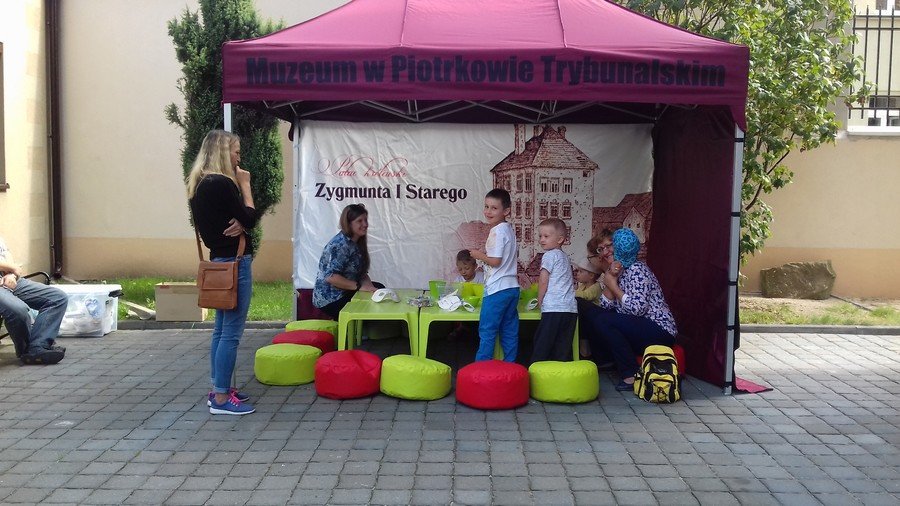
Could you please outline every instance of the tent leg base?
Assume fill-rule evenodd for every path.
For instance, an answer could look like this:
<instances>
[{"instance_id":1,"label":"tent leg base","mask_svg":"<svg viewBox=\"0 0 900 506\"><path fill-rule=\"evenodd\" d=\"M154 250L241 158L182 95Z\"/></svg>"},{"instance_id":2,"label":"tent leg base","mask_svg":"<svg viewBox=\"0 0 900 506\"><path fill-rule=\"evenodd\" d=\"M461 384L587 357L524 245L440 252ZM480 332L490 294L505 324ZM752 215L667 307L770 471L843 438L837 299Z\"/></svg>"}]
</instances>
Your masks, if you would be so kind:
<instances>
[{"instance_id":1,"label":"tent leg base","mask_svg":"<svg viewBox=\"0 0 900 506\"><path fill-rule=\"evenodd\" d=\"M723 394L726 395L731 395L732 393L732 386L730 385L728 385L723 387Z\"/></svg>"}]
</instances>

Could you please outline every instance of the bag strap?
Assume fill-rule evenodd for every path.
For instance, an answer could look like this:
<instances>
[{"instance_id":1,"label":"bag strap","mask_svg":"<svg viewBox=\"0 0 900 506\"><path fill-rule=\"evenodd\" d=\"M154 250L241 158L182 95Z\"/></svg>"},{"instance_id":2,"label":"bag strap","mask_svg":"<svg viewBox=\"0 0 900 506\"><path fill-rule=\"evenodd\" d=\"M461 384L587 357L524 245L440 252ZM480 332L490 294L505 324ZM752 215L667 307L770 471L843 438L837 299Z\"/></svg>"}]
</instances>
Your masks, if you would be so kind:
<instances>
[{"instance_id":1,"label":"bag strap","mask_svg":"<svg viewBox=\"0 0 900 506\"><path fill-rule=\"evenodd\" d=\"M200 242L199 234L195 227L195 233L197 245L199 259L201 262L205 260L204 259Z\"/></svg>"}]
</instances>

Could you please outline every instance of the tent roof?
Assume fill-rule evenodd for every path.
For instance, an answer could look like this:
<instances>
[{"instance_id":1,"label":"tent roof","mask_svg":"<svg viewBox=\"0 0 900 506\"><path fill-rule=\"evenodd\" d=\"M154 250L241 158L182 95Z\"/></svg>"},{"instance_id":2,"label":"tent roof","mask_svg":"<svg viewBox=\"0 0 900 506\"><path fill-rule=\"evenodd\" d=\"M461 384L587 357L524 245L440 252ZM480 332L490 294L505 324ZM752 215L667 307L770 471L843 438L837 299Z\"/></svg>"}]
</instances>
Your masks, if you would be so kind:
<instances>
[{"instance_id":1,"label":"tent roof","mask_svg":"<svg viewBox=\"0 0 900 506\"><path fill-rule=\"evenodd\" d=\"M520 113L530 108L547 109L548 101L615 104L621 109L632 110L622 104L641 104L634 109L651 117L659 105L712 105L728 107L734 120L744 128L749 48L704 37L656 21L604 0L491 0L355 0L314 19L257 39L227 42L223 49L225 102L262 102L266 108L290 107L291 116L318 109L322 119L342 119L340 110L351 104L376 107L376 113L419 121L423 119L421 101L434 107L447 107L450 101L473 108L510 101Z\"/></svg>"}]
</instances>

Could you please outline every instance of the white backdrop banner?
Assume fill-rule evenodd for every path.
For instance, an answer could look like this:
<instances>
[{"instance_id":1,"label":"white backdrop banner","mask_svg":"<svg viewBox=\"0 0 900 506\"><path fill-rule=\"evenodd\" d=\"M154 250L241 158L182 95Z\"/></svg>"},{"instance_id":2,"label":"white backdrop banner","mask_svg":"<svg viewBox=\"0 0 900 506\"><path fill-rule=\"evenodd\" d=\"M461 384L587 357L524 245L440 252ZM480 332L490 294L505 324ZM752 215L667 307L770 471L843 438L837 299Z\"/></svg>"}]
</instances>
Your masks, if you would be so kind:
<instances>
[{"instance_id":1,"label":"white backdrop banner","mask_svg":"<svg viewBox=\"0 0 900 506\"><path fill-rule=\"evenodd\" d=\"M573 259L584 254L586 240L605 227L629 226L645 241L649 236L651 205L652 150L651 125L561 125L400 124L331 122L301 122L300 161L294 180L294 287L312 288L323 246L339 231L339 217L344 206L362 202L369 211L368 243L371 260L370 278L395 288L427 288L429 279L454 279L456 253L462 248L483 248L489 229L482 214L484 196L493 186L509 189L513 204L509 221L514 225L519 246L520 279L523 285L537 279L541 249L537 241L537 225L546 217L559 217L570 227L570 240L563 248Z\"/></svg>"}]
</instances>

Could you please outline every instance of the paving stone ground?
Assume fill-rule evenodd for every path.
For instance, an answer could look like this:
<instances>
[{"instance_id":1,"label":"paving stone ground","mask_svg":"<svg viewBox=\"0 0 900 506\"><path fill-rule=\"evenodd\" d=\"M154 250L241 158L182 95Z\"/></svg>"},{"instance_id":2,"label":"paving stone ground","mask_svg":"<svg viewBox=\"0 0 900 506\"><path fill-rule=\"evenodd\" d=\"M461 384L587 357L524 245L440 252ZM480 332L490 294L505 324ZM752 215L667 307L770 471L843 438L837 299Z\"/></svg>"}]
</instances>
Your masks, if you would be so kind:
<instances>
[{"instance_id":1,"label":"paving stone ground","mask_svg":"<svg viewBox=\"0 0 900 506\"><path fill-rule=\"evenodd\" d=\"M724 396L718 388L690 378L683 386L684 402L658 406L615 391L610 377L602 375L600 400L582 405L556 405L533 402L515 411L483 412L457 405L452 396L430 403L401 401L383 396L340 402L316 397L313 386L268 387L252 379L252 354L276 332L269 330L248 330L239 351L237 376L240 387L251 395L259 412L245 417L211 416L204 402L208 383L207 330L118 331L101 338L59 340L69 349L65 360L57 366L25 367L17 363L7 338L0 346L0 503L139 504L561 504L742 504L857 504L900 505L900 336L789 334L745 334L738 356L738 374L776 389L759 395ZM473 342L436 343L434 347L456 359L474 354ZM384 355L404 351L403 339L364 342L364 347Z\"/></svg>"}]
</instances>

